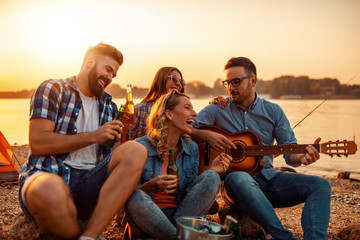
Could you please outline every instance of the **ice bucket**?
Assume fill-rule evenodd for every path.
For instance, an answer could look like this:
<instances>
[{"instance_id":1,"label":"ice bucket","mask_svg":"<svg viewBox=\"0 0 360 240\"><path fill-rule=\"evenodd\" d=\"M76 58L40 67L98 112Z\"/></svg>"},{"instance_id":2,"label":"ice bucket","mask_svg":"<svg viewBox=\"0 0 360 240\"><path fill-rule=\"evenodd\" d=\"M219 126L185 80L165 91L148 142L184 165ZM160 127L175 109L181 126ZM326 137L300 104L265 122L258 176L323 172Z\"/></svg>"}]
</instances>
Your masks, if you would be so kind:
<instances>
[{"instance_id":1,"label":"ice bucket","mask_svg":"<svg viewBox=\"0 0 360 240\"><path fill-rule=\"evenodd\" d=\"M212 232L217 232L221 230L222 225L213 222L192 217L181 217L176 220L177 226L177 239L180 240L229 240L232 234L232 232L226 235L218 235L210 233Z\"/></svg>"}]
</instances>

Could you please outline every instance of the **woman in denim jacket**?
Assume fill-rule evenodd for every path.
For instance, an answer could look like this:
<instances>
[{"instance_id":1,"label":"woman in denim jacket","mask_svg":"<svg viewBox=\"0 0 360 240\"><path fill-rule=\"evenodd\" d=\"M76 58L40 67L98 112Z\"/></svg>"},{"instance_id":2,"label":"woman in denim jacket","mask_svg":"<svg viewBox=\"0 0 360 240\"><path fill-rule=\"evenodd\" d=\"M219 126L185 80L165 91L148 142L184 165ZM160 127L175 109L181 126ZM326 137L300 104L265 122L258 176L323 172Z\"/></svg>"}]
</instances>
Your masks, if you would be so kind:
<instances>
[{"instance_id":1,"label":"woman in denim jacket","mask_svg":"<svg viewBox=\"0 0 360 240\"><path fill-rule=\"evenodd\" d=\"M150 236L159 239L176 239L176 218L183 216L201 216L207 213L214 201L219 190L220 180L219 174L225 173L231 160L230 156L226 154L219 155L212 163L210 169L198 176L199 152L197 144L188 136L192 131L192 127L196 114L188 96L173 90L172 92L164 95L155 102L149 117L148 127L150 131L148 135L137 139L147 150L147 161L137 188L126 204L127 219L131 230L131 239L136 239L142 236ZM174 149L179 176L165 174L168 164L168 155L169 149ZM167 195L176 192L176 186L179 190L177 196Z\"/></svg>"}]
</instances>

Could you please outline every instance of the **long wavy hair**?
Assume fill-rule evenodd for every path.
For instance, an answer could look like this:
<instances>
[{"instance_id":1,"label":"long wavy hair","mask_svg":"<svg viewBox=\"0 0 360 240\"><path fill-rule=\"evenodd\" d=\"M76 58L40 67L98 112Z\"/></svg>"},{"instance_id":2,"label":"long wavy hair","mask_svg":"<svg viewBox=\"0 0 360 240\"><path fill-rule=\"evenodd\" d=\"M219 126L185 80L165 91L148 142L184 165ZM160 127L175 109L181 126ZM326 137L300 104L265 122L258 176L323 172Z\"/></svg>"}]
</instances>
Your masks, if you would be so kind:
<instances>
[{"instance_id":1,"label":"long wavy hair","mask_svg":"<svg viewBox=\"0 0 360 240\"><path fill-rule=\"evenodd\" d=\"M166 93L167 93L166 86L167 79L171 72L175 70L180 73L181 79L182 77L183 79L182 74L178 68L174 67L161 67L157 72L149 89L149 90L146 95L141 102L141 103L148 102L154 102L161 96Z\"/></svg>"},{"instance_id":2,"label":"long wavy hair","mask_svg":"<svg viewBox=\"0 0 360 240\"><path fill-rule=\"evenodd\" d=\"M158 155L162 160L168 153L168 144L167 140L168 132L168 120L165 114L165 111L168 110L172 111L179 103L179 98L183 96L191 99L186 95L178 92L174 90L171 92L160 96L158 100L154 104L152 108L151 112L148 118L147 123L149 131L147 136L153 145L157 148ZM190 136L186 134L182 135L182 136L186 141L190 142L191 140Z\"/></svg>"}]
</instances>

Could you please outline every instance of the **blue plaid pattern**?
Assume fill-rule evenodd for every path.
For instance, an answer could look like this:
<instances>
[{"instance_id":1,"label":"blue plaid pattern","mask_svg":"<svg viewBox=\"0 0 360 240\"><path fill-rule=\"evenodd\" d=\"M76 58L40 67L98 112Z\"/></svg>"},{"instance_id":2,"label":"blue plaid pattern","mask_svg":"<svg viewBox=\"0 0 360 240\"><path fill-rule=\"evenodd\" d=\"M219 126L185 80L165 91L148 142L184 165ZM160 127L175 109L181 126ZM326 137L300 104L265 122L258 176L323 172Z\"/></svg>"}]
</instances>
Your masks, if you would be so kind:
<instances>
[{"instance_id":1,"label":"blue plaid pattern","mask_svg":"<svg viewBox=\"0 0 360 240\"><path fill-rule=\"evenodd\" d=\"M151 111L154 102L143 102L145 103L136 104L135 109L134 119L134 123L129 127L129 139L132 140L142 136L146 135L147 121L147 119Z\"/></svg>"},{"instance_id":2,"label":"blue plaid pattern","mask_svg":"<svg viewBox=\"0 0 360 240\"><path fill-rule=\"evenodd\" d=\"M37 117L45 118L55 122L55 127L54 132L62 134L77 134L76 122L82 103L79 93L76 87L75 76L64 79L51 79L44 82L40 85L32 97L30 108L30 119ZM56 174L62 177L67 184L69 183L70 175L70 168L62 163L68 157L69 153L56 155L36 156L30 152L29 157L22 169L19 179L20 186L22 186L26 179L37 171L42 171ZM99 121L100 125L112 120L115 118L117 111L117 107L115 103L111 101L111 96L105 92L101 97L98 98L99 116ZM100 145L99 159L96 160L99 162L111 153L111 149L102 145Z\"/></svg>"}]
</instances>

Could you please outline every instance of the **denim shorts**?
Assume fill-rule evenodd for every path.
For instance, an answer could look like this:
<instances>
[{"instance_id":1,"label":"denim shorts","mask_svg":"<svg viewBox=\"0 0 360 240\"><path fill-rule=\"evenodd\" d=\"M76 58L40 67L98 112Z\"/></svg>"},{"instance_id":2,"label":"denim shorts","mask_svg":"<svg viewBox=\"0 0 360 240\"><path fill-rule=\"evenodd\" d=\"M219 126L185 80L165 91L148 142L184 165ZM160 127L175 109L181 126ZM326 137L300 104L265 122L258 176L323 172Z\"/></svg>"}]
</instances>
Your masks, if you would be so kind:
<instances>
[{"instance_id":1,"label":"denim shorts","mask_svg":"<svg viewBox=\"0 0 360 240\"><path fill-rule=\"evenodd\" d=\"M70 168L70 181L68 185L69 186L72 197L77 208L77 212L78 218L84 220L89 219L91 215L94 210L97 203L99 194L102 187L109 175L109 163L111 156L111 154L107 157L91 170L81 170ZM21 192L19 192L19 198L21 207L23 211L27 216L30 220L35 221L29 210L26 201L26 194L21 197Z\"/></svg>"}]
</instances>

